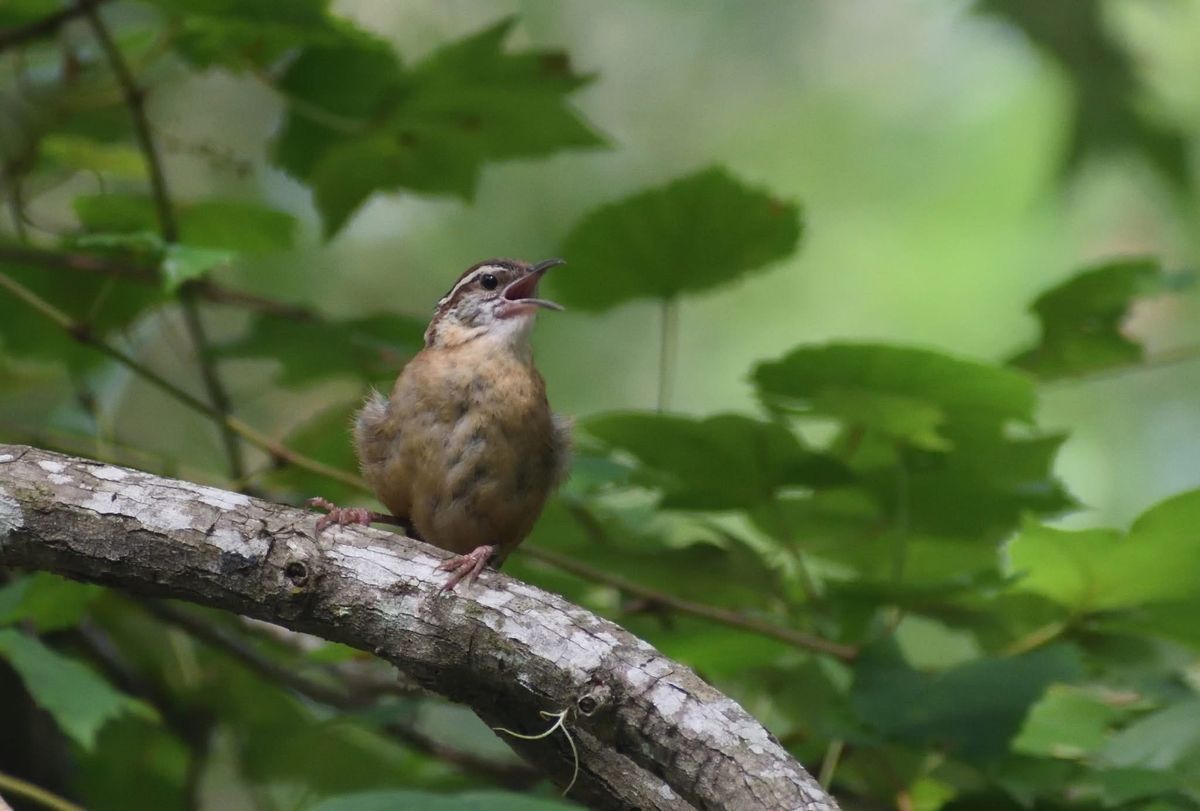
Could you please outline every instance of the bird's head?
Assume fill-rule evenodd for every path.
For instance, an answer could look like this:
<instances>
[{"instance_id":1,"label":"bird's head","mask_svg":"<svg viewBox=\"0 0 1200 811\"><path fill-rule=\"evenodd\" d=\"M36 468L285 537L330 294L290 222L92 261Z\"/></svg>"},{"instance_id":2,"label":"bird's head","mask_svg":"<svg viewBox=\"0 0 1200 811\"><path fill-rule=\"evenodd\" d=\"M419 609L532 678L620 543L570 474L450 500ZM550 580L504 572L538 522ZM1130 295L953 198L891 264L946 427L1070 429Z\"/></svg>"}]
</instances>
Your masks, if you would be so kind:
<instances>
[{"instance_id":1,"label":"bird's head","mask_svg":"<svg viewBox=\"0 0 1200 811\"><path fill-rule=\"evenodd\" d=\"M475 265L463 273L449 291L440 301L425 334L426 347L451 347L484 337L492 338L519 345L526 343L538 308L561 310L561 305L537 297L537 286L543 275L552 268L565 262L560 259L550 259L534 264L516 260L492 259Z\"/></svg>"}]
</instances>

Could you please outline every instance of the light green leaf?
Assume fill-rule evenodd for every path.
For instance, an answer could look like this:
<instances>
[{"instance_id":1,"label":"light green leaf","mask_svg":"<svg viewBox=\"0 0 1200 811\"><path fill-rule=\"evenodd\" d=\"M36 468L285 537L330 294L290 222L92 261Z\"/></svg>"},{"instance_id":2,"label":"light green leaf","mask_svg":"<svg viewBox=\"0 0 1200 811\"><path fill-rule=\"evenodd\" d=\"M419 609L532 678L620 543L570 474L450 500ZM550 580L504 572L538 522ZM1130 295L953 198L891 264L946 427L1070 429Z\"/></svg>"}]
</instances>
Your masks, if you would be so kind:
<instances>
[{"instance_id":1,"label":"light green leaf","mask_svg":"<svg viewBox=\"0 0 1200 811\"><path fill-rule=\"evenodd\" d=\"M395 790L357 793L328 798L312 807L309 811L566 811L577 807L573 804L512 793L495 791L480 791L457 794L437 794L421 791Z\"/></svg>"},{"instance_id":2,"label":"light green leaf","mask_svg":"<svg viewBox=\"0 0 1200 811\"><path fill-rule=\"evenodd\" d=\"M1156 261L1149 259L1115 261L1088 269L1039 296L1031 308L1040 323L1042 334L1038 344L1011 359L1010 363L1047 379L1081 374L1120 365L1135 363L1143 358L1143 347L1120 331L1132 305L1138 298L1165 290L1170 280L1161 271Z\"/></svg>"},{"instance_id":3,"label":"light green leaf","mask_svg":"<svg viewBox=\"0 0 1200 811\"><path fill-rule=\"evenodd\" d=\"M251 254L283 250L292 246L297 223L291 215L258 203L238 200L207 199L174 204L182 243L196 247ZM75 198L74 206L77 217L88 231L125 233L136 232L158 233L159 222L153 201L147 195L110 193L102 195L85 195Z\"/></svg>"},{"instance_id":4,"label":"light green leaf","mask_svg":"<svg viewBox=\"0 0 1200 811\"><path fill-rule=\"evenodd\" d=\"M155 711L144 703L118 692L88 667L49 648L37 639L9 629L0 629L0 653L21 677L27 689L37 703L52 716L65 733L85 749L91 749L101 728L106 722L127 713L150 719L157 718Z\"/></svg>"},{"instance_id":5,"label":"light green leaf","mask_svg":"<svg viewBox=\"0 0 1200 811\"><path fill-rule=\"evenodd\" d=\"M768 192L744 184L722 168L714 167L599 208L583 218L567 236L559 252L571 263L566 272L552 275L547 283L554 296L568 305L597 312L637 298L672 299L682 294L710 289L787 257L795 251L803 228L798 205L776 198Z\"/></svg>"},{"instance_id":6,"label":"light green leaf","mask_svg":"<svg viewBox=\"0 0 1200 811\"><path fill-rule=\"evenodd\" d=\"M1099 750L1106 744L1109 727L1124 714L1122 709L1105 700L1099 693L1074 687L1055 685L1035 704L1018 736L1013 742L1013 750L1028 755L1078 760Z\"/></svg>"},{"instance_id":7,"label":"light green leaf","mask_svg":"<svg viewBox=\"0 0 1200 811\"><path fill-rule=\"evenodd\" d=\"M848 469L830 457L805 449L796 436L784 426L730 413L700 420L681 416L650 413L629 412L598 415L581 424L581 430L602 441L610 449L630 453L642 463L645 483L660 485L664 492L664 508L715 510L749 508L772 499L782 487L821 487L845 483L853 479Z\"/></svg>"},{"instance_id":8,"label":"light green leaf","mask_svg":"<svg viewBox=\"0 0 1200 811\"><path fill-rule=\"evenodd\" d=\"M951 445L942 428L953 419L1000 424L1008 420L1031 421L1035 398L1033 382L1021 373L975 361L958 358L930 350L879 344L836 343L819 346L801 346L778 360L757 365L752 376L762 399L771 406L837 418L851 425L861 425L927 450L944 450Z\"/></svg>"},{"instance_id":9,"label":"light green leaf","mask_svg":"<svg viewBox=\"0 0 1200 811\"><path fill-rule=\"evenodd\" d=\"M1101 761L1113 767L1170 770L1186 757L1200 751L1200 698L1192 698L1177 703L1140 718L1114 735L1098 754Z\"/></svg>"},{"instance_id":10,"label":"light green leaf","mask_svg":"<svg viewBox=\"0 0 1200 811\"><path fill-rule=\"evenodd\" d=\"M163 288L168 293L173 293L187 282L201 277L219 267L227 266L233 259L235 255L228 251L204 248L180 244L170 244L166 248L161 266L163 277Z\"/></svg>"},{"instance_id":11,"label":"light green leaf","mask_svg":"<svg viewBox=\"0 0 1200 811\"><path fill-rule=\"evenodd\" d=\"M112 178L126 180L139 180L145 177L146 172L144 159L140 152L131 145L123 143L108 143L80 135L66 134L49 134L39 143L39 156L45 162L53 166L77 170L86 170L103 174Z\"/></svg>"},{"instance_id":12,"label":"light green leaf","mask_svg":"<svg viewBox=\"0 0 1200 811\"><path fill-rule=\"evenodd\" d=\"M1101 529L1077 531L1059 530L1030 523L1008 547L1012 571L1021 578L1015 588L1041 594L1077 612L1127 608L1146 603L1180 601L1200 594L1200 489L1173 497L1153 507L1136 520L1128 533Z\"/></svg>"}]
</instances>

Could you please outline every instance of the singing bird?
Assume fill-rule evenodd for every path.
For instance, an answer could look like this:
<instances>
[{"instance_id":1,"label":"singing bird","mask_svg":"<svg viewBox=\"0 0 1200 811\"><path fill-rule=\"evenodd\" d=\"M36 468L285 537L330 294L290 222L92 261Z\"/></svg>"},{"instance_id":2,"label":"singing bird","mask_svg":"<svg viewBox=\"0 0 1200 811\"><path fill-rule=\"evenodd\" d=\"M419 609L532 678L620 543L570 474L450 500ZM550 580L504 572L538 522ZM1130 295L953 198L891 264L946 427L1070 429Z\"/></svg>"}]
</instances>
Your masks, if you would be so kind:
<instances>
[{"instance_id":1,"label":"singing bird","mask_svg":"<svg viewBox=\"0 0 1200 811\"><path fill-rule=\"evenodd\" d=\"M458 554L438 567L451 573L444 587L449 591L465 578L470 584L490 561L497 568L530 532L549 495L565 476L570 456L570 421L550 411L543 379L534 364L530 336L538 309L563 309L557 304L537 297L538 283L549 269L564 263L556 258L534 264L494 258L467 269L439 302L425 334L425 347L404 366L388 398L373 391L354 421L353 439L362 474L391 515L355 508L340 508L319 497L308 502L329 512L318 521L318 531L331 524L395 523L406 527L421 539Z\"/></svg>"}]
</instances>

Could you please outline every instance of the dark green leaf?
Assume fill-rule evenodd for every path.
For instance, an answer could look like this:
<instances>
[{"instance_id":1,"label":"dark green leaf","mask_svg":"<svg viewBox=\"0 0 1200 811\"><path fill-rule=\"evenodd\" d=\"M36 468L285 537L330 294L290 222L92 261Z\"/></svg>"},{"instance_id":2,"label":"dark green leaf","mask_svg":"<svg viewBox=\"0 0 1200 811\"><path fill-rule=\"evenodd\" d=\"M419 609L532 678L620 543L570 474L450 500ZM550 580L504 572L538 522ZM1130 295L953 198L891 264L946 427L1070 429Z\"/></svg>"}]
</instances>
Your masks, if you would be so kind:
<instances>
[{"instance_id":1,"label":"dark green leaf","mask_svg":"<svg viewBox=\"0 0 1200 811\"><path fill-rule=\"evenodd\" d=\"M328 0L290 0L283 4L270 0L148 0L175 17L176 29L172 41L174 49L199 68L220 65L238 70L254 65L267 66L284 53L307 42L332 38L339 23L327 14Z\"/></svg>"},{"instance_id":2,"label":"dark green leaf","mask_svg":"<svg viewBox=\"0 0 1200 811\"><path fill-rule=\"evenodd\" d=\"M799 206L746 185L718 166L599 208L584 218L567 236L560 251L571 267L550 277L548 284L556 297L568 305L598 312L637 298L671 299L685 293L710 289L789 256L796 249L802 230Z\"/></svg>"},{"instance_id":3,"label":"dark green leaf","mask_svg":"<svg viewBox=\"0 0 1200 811\"><path fill-rule=\"evenodd\" d=\"M1046 379L1080 374L1141 361L1144 349L1122 333L1121 328L1134 301L1140 297L1162 290L1167 280L1153 259L1117 261L1088 269L1039 296L1031 308L1041 324L1042 335L1039 344L1015 356L1009 362Z\"/></svg>"},{"instance_id":4,"label":"dark green leaf","mask_svg":"<svg viewBox=\"0 0 1200 811\"><path fill-rule=\"evenodd\" d=\"M508 54L501 49L513 22L506 20L438 50L406 72L385 44L360 35L306 50L290 68L281 85L295 100L274 151L275 161L311 186L328 235L336 233L371 193L397 189L471 197L485 162L545 155L561 149L596 145L601 142L565 99L587 80L573 72L565 55L557 51L536 51Z\"/></svg>"},{"instance_id":5,"label":"dark green leaf","mask_svg":"<svg viewBox=\"0 0 1200 811\"><path fill-rule=\"evenodd\" d=\"M99 734L95 748L80 757L74 783L90 811L188 811L194 807L188 795L188 785L190 753L183 743L161 726L130 716L123 716L105 725ZM131 790L131 780L136 780L136 790Z\"/></svg>"},{"instance_id":6,"label":"dark green leaf","mask_svg":"<svg viewBox=\"0 0 1200 811\"><path fill-rule=\"evenodd\" d=\"M39 572L18 579L0 588L0 624L11 624L23 620L31 622L39 632L59 630L77 625L92 601L104 591L98 586L76 582L50 573Z\"/></svg>"},{"instance_id":7,"label":"dark green leaf","mask_svg":"<svg viewBox=\"0 0 1200 811\"><path fill-rule=\"evenodd\" d=\"M612 449L632 454L644 467L646 483L659 484L664 492L664 508L713 510L750 508L774 498L777 490L787 487L823 487L845 483L853 478L846 468L831 458L804 448L797 437L782 425L732 414L720 415L700 420L676 415L631 412L600 415L587 420L580 428Z\"/></svg>"},{"instance_id":8,"label":"dark green leaf","mask_svg":"<svg viewBox=\"0 0 1200 811\"><path fill-rule=\"evenodd\" d=\"M245 335L218 348L216 354L225 358L274 358L282 364L280 382L285 385L299 385L333 377L356 377L368 380L395 376L406 360L422 348L425 324L413 318L395 315L376 315L342 321L300 320L263 314L257 317Z\"/></svg>"},{"instance_id":9,"label":"dark green leaf","mask_svg":"<svg viewBox=\"0 0 1200 811\"><path fill-rule=\"evenodd\" d=\"M837 344L799 347L779 360L757 365L753 376L761 397L770 405L836 418L850 425L861 425L921 448L943 451L952 445L941 429L953 419L1000 423L1010 420L1031 421L1035 398L1033 382L1019 372L928 350L879 344Z\"/></svg>"},{"instance_id":10,"label":"dark green leaf","mask_svg":"<svg viewBox=\"0 0 1200 811\"><path fill-rule=\"evenodd\" d=\"M1178 183L1187 183L1187 142L1185 134L1146 115L1139 95L1135 64L1106 23L1103 4L1088 0L983 0L980 7L1009 21L1027 35L1031 41L1058 61L1071 79L1076 99L1076 114L1070 143L1066 154L1068 165L1076 165L1084 159L1117 150L1137 150L1169 179Z\"/></svg>"},{"instance_id":11,"label":"dark green leaf","mask_svg":"<svg viewBox=\"0 0 1200 811\"><path fill-rule=\"evenodd\" d=\"M526 795L494 791L467 792L459 794L437 794L420 791L379 791L361 793L329 798L312 807L309 811L568 811L576 806L557 801L537 798Z\"/></svg>"},{"instance_id":12,"label":"dark green leaf","mask_svg":"<svg viewBox=\"0 0 1200 811\"><path fill-rule=\"evenodd\" d=\"M1019 730L1029 710L1051 683L1076 681L1083 674L1078 655L1072 648L1058 645L1015 657L980 659L933 675L914 670L899 656L892 642L868 648L856 664L852 700L863 721L890 737L923 746L943 746L970 759L988 759L1002 754Z\"/></svg>"},{"instance_id":13,"label":"dark green leaf","mask_svg":"<svg viewBox=\"0 0 1200 811\"><path fill-rule=\"evenodd\" d=\"M1137 606L1143 603L1176 601L1200 595L1200 539L1195 530L1200 524L1200 489L1173 497L1152 508L1137 519L1127 534L1109 530L1070 531L1029 524L1008 547L1013 571L1021 576L1016 588L1044 595L1075 611L1096 611Z\"/></svg>"},{"instance_id":14,"label":"dark green leaf","mask_svg":"<svg viewBox=\"0 0 1200 811\"><path fill-rule=\"evenodd\" d=\"M154 710L147 705L117 691L88 667L47 647L37 639L9 629L0 629L0 653L18 673L36 702L51 715L66 734L85 749L91 749L101 728L109 721L127 713L150 719L157 717Z\"/></svg>"},{"instance_id":15,"label":"dark green leaf","mask_svg":"<svg viewBox=\"0 0 1200 811\"><path fill-rule=\"evenodd\" d=\"M97 334L104 335L129 326L149 307L162 301L163 293L152 286L110 278L97 274L76 274L71 276L69 284L63 284L62 272L22 266L0 264L1 271L68 314L79 323L87 325ZM102 354L73 340L57 325L5 291L0 291L0 339L6 354L45 362L64 363L72 369L84 370L105 360Z\"/></svg>"}]
</instances>

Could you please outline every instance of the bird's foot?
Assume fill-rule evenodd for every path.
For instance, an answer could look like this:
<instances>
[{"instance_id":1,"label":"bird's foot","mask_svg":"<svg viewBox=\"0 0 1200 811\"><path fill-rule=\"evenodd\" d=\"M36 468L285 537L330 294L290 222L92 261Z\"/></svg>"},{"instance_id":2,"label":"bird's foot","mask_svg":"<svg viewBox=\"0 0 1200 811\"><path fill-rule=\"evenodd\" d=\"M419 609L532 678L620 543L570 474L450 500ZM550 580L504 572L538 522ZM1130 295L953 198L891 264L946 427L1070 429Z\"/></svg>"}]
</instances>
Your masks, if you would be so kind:
<instances>
[{"instance_id":1,"label":"bird's foot","mask_svg":"<svg viewBox=\"0 0 1200 811\"><path fill-rule=\"evenodd\" d=\"M464 555L459 555L444 562L438 566L438 570L452 572L451 576L442 588L447 591L453 590L458 583L464 579L470 584L475 581L479 574L494 554L496 548L491 545L482 545Z\"/></svg>"},{"instance_id":2,"label":"bird's foot","mask_svg":"<svg viewBox=\"0 0 1200 811\"><path fill-rule=\"evenodd\" d=\"M354 524L369 526L374 522L391 518L364 508L350 508L338 507L333 503L321 497L314 497L305 501L308 506L326 510L327 514L320 517L316 524L316 529L319 533L332 524L343 526Z\"/></svg>"}]
</instances>

